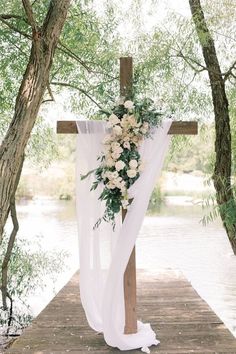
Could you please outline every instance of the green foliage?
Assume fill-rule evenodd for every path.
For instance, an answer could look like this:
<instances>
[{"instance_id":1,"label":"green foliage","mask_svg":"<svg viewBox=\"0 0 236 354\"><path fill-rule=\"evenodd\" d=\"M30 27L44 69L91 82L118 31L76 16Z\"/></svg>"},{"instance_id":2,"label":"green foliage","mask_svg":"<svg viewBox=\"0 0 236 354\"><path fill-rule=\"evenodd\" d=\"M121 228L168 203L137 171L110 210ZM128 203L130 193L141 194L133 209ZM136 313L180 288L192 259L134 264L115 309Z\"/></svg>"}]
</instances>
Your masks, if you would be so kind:
<instances>
[{"instance_id":1,"label":"green foliage","mask_svg":"<svg viewBox=\"0 0 236 354\"><path fill-rule=\"evenodd\" d=\"M175 172L183 172L188 173L196 171L200 171L204 174L212 174L215 156L214 151L214 126L211 124L199 124L199 132L197 136L192 137L180 136L173 136L168 157L168 170Z\"/></svg>"},{"instance_id":2,"label":"green foliage","mask_svg":"<svg viewBox=\"0 0 236 354\"><path fill-rule=\"evenodd\" d=\"M205 227L209 222L215 221L213 220L217 219L219 215L220 216L224 225L226 226L227 230L232 230L232 234L234 234L234 230L236 222L235 206L236 202L235 203L236 197L236 185L234 180L233 180L229 190L232 192L232 198L228 199L227 202L221 202L217 203L217 199L219 200L224 200L225 198L225 193L229 192L226 186L223 192L224 194L218 194L218 199L216 193L212 193L205 197L202 203L203 210L206 210L206 214L203 217L201 221ZM206 182L207 185L210 185L211 179L209 178Z\"/></svg>"},{"instance_id":3,"label":"green foliage","mask_svg":"<svg viewBox=\"0 0 236 354\"><path fill-rule=\"evenodd\" d=\"M8 278L8 291L13 301L13 311L12 332L27 325L32 318L31 312L29 307L27 304L27 298L40 288L43 289L47 286L46 282L50 279L54 283L57 275L64 269L64 260L67 255L65 252L46 252L42 250L41 241L39 237L38 242L33 243L24 239L17 239L14 246L9 265ZM7 326L9 318L9 310L3 311L0 306L0 326ZM3 260L6 250L8 239L6 235L4 236L0 251L0 265L2 265Z\"/></svg>"},{"instance_id":4,"label":"green foliage","mask_svg":"<svg viewBox=\"0 0 236 354\"><path fill-rule=\"evenodd\" d=\"M120 212L121 208L127 209L130 203L128 194L128 190L140 176L140 172L142 169L142 160L138 148L144 137L152 137L153 129L161 124L161 119L162 115L154 106L152 100L147 98L134 102L126 99L122 96L113 108L111 112L102 110L102 113L107 115L111 131L104 139L104 150L98 158L100 165L94 170L88 171L86 175L81 176L82 180L94 173L95 179L91 187L91 191L96 189L100 183L104 187L99 197L100 200L105 202L105 208L104 215L96 223L94 227L98 227L102 221L109 222L115 227L115 215Z\"/></svg>"},{"instance_id":5,"label":"green foliage","mask_svg":"<svg viewBox=\"0 0 236 354\"><path fill-rule=\"evenodd\" d=\"M111 99L113 88L118 87L118 66L114 58L118 58L118 37L114 35L114 29L116 25L111 9L107 8L103 19L98 16L90 1L77 1L72 3L70 10L55 57L50 77L50 87L57 101L61 97L68 96L65 105L65 109L73 110L85 116L92 115L97 109L97 104L102 105ZM14 114L14 103L27 63L30 53L31 39L31 29L27 21L23 6L17 1L8 2L0 5L0 14L11 14L10 18L2 18L0 24L0 83L0 141L5 134ZM48 125L39 118L34 129L28 148L28 154L32 159L34 163L47 166L50 161L56 156L54 138ZM42 25L48 7L49 1L38 2L34 1L33 6L34 15L38 24ZM50 92L45 92L45 102L52 99ZM111 16L109 22L107 16Z\"/></svg>"}]
</instances>

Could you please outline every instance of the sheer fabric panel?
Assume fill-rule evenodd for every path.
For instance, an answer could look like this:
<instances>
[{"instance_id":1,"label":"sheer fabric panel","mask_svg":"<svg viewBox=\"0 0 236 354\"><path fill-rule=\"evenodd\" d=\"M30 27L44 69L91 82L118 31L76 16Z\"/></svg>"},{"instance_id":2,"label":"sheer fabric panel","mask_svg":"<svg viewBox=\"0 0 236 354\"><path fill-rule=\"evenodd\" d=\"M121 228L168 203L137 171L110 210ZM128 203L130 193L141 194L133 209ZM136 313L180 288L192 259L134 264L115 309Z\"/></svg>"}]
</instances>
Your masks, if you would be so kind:
<instances>
[{"instance_id":1,"label":"sheer fabric panel","mask_svg":"<svg viewBox=\"0 0 236 354\"><path fill-rule=\"evenodd\" d=\"M90 189L93 181L93 174L81 181L80 175L84 175L89 171L96 168L99 163L97 159L102 150L102 140L107 133L106 122L86 121L77 122L78 129L77 154L77 214L79 233L80 279L80 289L81 299L89 325L96 331L103 332L106 343L113 347L117 347L121 350L128 350L150 346L158 343L156 336L149 324L138 323L138 333L130 335L124 335L125 312L124 305L123 275L144 217L152 191L159 176L171 137L167 134L171 124L171 120L165 120L161 128L155 129L153 137L144 141L140 149L141 157L145 164L145 168L140 177L129 190L129 194L133 201L126 215L125 221L121 225L121 220L117 217L115 232L109 224L103 222L98 229L93 230L93 226L104 211L104 205L98 198L102 190L102 185L90 193Z\"/></svg>"}]
</instances>

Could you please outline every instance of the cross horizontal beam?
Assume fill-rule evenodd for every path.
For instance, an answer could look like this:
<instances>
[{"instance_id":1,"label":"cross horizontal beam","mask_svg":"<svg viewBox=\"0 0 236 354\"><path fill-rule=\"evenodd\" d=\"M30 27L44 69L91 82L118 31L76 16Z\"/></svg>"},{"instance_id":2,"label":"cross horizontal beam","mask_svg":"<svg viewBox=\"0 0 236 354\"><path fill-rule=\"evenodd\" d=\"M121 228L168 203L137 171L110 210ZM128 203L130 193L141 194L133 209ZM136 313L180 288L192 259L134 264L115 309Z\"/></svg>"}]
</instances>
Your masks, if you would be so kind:
<instances>
[{"instance_id":1,"label":"cross horizontal beam","mask_svg":"<svg viewBox=\"0 0 236 354\"><path fill-rule=\"evenodd\" d=\"M198 123L194 121L173 121L169 130L168 134L173 135L197 135L198 133ZM57 121L57 133L60 134L77 134L78 132L77 128L76 121Z\"/></svg>"}]
</instances>

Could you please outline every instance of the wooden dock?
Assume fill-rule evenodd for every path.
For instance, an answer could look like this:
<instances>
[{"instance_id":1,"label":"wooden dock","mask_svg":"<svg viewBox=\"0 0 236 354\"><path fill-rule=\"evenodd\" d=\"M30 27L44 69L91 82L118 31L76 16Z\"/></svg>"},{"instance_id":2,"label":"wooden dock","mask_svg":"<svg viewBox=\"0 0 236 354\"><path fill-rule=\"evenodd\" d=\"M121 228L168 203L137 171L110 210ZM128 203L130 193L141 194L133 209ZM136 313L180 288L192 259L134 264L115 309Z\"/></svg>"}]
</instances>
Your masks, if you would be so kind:
<instances>
[{"instance_id":1,"label":"wooden dock","mask_svg":"<svg viewBox=\"0 0 236 354\"><path fill-rule=\"evenodd\" d=\"M199 296L188 281L178 272L168 270L150 275L142 271L138 271L138 317L145 322L150 322L160 341L161 345L151 347L151 353L166 354L185 354L189 353L208 354L236 354L236 340L222 322ZM79 296L79 275L77 272L68 283L49 304L25 331L23 335L14 342L12 346L6 353L19 354L27 353L42 354L88 353L98 354L119 353L118 350L107 346L101 334L97 334L88 327ZM120 352L130 354L141 353L140 349Z\"/></svg>"}]
</instances>

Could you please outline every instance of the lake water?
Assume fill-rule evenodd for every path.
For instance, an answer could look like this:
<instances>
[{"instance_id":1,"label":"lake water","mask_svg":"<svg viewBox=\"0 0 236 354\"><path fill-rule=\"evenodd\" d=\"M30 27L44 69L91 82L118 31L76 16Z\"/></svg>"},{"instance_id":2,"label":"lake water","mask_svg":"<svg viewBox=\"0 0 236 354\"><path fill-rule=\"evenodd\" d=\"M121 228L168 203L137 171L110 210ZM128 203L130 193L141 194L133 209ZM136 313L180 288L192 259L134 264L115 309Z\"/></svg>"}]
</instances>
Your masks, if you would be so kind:
<instances>
[{"instance_id":1,"label":"lake water","mask_svg":"<svg viewBox=\"0 0 236 354\"><path fill-rule=\"evenodd\" d=\"M233 254L228 240L219 220L204 227L200 221L203 215L201 207L190 202L187 197L169 197L165 206L154 216L146 216L137 243L137 267L152 272L165 268L179 269L192 284L201 297L205 300L223 321L236 337L236 258ZM70 255L65 259L67 269L59 275L55 286L49 283L46 291L40 291L29 300L35 315L42 310L55 294L70 278L79 267L78 258L78 244L74 202L38 199L18 205L18 213L21 227L19 236L30 239L33 243L38 234L41 238L43 249L51 251L64 250Z\"/></svg>"}]
</instances>

